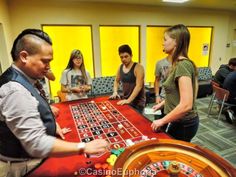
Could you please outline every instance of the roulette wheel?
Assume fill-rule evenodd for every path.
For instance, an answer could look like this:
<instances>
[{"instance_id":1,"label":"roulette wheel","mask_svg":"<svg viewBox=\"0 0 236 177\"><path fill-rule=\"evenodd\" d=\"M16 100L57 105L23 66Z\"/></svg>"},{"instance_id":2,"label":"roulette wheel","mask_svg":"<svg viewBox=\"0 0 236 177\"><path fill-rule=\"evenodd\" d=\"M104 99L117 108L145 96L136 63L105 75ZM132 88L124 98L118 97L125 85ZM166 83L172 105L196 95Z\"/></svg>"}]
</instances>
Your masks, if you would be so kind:
<instances>
[{"instance_id":1,"label":"roulette wheel","mask_svg":"<svg viewBox=\"0 0 236 177\"><path fill-rule=\"evenodd\" d=\"M142 142L126 148L124 152L118 157L114 165L113 172L114 172L113 177L130 177L128 176L137 177L236 177L236 169L229 163L221 157L211 151L194 144L186 142L176 140L168 139L160 139L158 140L150 140Z\"/></svg>"}]
</instances>

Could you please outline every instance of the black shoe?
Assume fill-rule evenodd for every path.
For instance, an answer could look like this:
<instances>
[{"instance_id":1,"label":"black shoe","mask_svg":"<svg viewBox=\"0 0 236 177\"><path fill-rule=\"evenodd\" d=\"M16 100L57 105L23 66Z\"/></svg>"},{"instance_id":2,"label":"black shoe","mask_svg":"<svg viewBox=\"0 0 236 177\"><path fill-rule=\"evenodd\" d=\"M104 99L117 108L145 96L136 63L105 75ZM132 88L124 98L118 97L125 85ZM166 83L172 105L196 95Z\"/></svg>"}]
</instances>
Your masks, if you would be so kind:
<instances>
[{"instance_id":1,"label":"black shoe","mask_svg":"<svg viewBox=\"0 0 236 177\"><path fill-rule=\"evenodd\" d=\"M229 109L227 111L226 109L225 116L228 123L233 124L234 120L235 122L235 117L233 111Z\"/></svg>"}]
</instances>

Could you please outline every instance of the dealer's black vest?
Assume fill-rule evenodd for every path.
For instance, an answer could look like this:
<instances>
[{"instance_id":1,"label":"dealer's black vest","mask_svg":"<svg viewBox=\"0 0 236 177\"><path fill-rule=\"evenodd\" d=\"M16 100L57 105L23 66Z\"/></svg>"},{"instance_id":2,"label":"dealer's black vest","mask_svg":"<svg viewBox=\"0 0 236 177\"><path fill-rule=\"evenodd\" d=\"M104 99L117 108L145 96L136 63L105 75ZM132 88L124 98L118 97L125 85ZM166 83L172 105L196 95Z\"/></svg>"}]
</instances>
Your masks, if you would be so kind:
<instances>
[{"instance_id":1,"label":"dealer's black vest","mask_svg":"<svg viewBox=\"0 0 236 177\"><path fill-rule=\"evenodd\" d=\"M15 69L11 67L10 66L0 77L0 87L10 81L14 81L19 83L22 85L39 101L38 110L40 114L41 119L46 129L47 134L50 135L54 136L56 131L55 120L52 112L46 100L42 97L40 95L37 91L25 76ZM8 157L19 158L27 158L31 156L25 151L20 142L9 129L4 121L0 121L0 154Z\"/></svg>"}]
</instances>

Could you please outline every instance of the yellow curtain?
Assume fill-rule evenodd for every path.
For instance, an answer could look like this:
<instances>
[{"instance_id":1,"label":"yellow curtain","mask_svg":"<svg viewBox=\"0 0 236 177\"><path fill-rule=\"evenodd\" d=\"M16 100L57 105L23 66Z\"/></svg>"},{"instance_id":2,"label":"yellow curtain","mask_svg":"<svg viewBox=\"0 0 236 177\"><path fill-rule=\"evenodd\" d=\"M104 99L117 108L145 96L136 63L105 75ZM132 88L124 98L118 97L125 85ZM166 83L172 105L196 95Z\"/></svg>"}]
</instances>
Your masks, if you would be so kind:
<instances>
[{"instance_id":1,"label":"yellow curtain","mask_svg":"<svg viewBox=\"0 0 236 177\"><path fill-rule=\"evenodd\" d=\"M191 36L189 50L189 56L191 60L193 60L197 67L202 67L207 66L209 65L210 51L211 45L212 27L188 27ZM166 57L166 55L163 51L163 46L164 32L167 27L159 26L148 26L147 29L147 42L146 49L147 53L146 64L146 82L154 82L155 76L156 75L154 75L156 62Z\"/></svg>"},{"instance_id":2,"label":"yellow curtain","mask_svg":"<svg viewBox=\"0 0 236 177\"><path fill-rule=\"evenodd\" d=\"M118 52L118 49L120 45L127 44L131 47L133 55L133 61L138 62L139 62L139 27L137 26L100 26L100 37L101 57L101 66L102 76L112 76L116 75L118 69L121 63Z\"/></svg>"},{"instance_id":3,"label":"yellow curtain","mask_svg":"<svg viewBox=\"0 0 236 177\"><path fill-rule=\"evenodd\" d=\"M92 39L91 26L43 26L43 31L47 32L51 38L53 43L53 54L54 58L52 62L51 63L51 68L53 72L56 77L56 81L50 81L50 85L52 97L57 95L57 91L60 90L60 81L61 75L63 71L66 67L68 63L72 49L80 49L83 54L85 66L86 70L90 73L91 77L94 77L93 56Z\"/></svg>"}]
</instances>

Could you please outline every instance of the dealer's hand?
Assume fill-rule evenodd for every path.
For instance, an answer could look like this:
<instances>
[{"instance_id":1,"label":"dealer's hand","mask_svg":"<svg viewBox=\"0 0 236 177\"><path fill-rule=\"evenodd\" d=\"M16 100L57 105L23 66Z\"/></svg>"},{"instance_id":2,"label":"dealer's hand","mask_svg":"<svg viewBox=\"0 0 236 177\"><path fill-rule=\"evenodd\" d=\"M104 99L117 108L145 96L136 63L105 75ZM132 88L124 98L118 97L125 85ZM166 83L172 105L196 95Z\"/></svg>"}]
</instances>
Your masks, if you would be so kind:
<instances>
[{"instance_id":1,"label":"dealer's hand","mask_svg":"<svg viewBox=\"0 0 236 177\"><path fill-rule=\"evenodd\" d=\"M102 153L106 151L108 151L109 144L106 140L102 139L96 139L90 142L86 143L84 151L84 153L89 154L98 154Z\"/></svg>"},{"instance_id":2,"label":"dealer's hand","mask_svg":"<svg viewBox=\"0 0 236 177\"><path fill-rule=\"evenodd\" d=\"M63 128L62 130L60 126L57 122L56 125L56 134L60 136L63 140L65 139L64 134L69 133L67 132L71 132L71 129L69 128Z\"/></svg>"}]
</instances>

